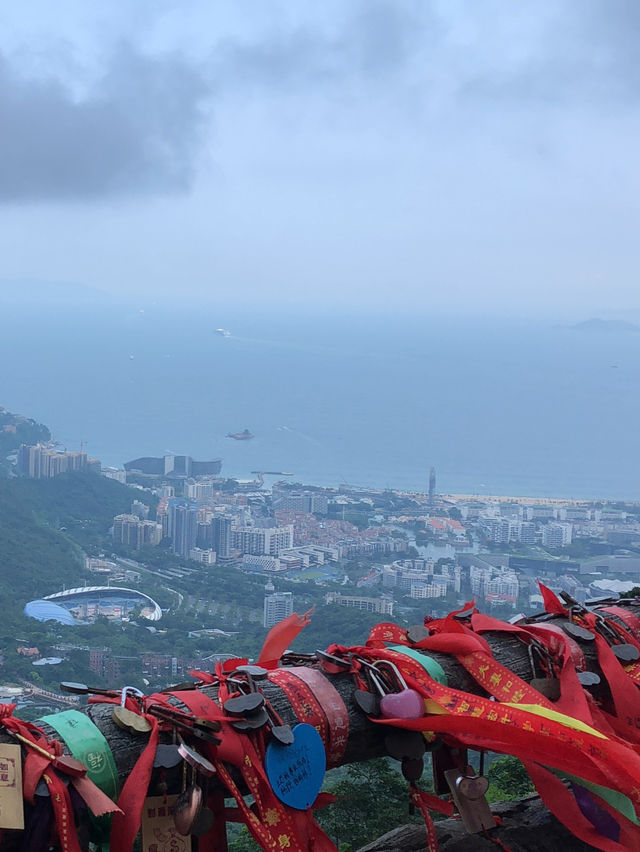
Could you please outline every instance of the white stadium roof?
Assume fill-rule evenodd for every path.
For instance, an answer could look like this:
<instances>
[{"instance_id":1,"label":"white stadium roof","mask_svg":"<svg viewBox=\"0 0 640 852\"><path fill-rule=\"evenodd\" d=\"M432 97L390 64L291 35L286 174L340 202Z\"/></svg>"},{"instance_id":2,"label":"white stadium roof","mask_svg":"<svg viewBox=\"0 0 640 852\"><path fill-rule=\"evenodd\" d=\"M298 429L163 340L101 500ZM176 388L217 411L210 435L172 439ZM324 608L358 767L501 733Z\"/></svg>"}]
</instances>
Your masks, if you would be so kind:
<instances>
[{"instance_id":1,"label":"white stadium roof","mask_svg":"<svg viewBox=\"0 0 640 852\"><path fill-rule=\"evenodd\" d=\"M122 587L110 586L84 586L77 588L64 590L45 597L44 600L60 601L68 598L89 595L112 593L117 593L129 595L141 599L152 612L144 616L152 621L157 621L161 619L162 615L162 611L157 602L147 595L137 590Z\"/></svg>"}]
</instances>

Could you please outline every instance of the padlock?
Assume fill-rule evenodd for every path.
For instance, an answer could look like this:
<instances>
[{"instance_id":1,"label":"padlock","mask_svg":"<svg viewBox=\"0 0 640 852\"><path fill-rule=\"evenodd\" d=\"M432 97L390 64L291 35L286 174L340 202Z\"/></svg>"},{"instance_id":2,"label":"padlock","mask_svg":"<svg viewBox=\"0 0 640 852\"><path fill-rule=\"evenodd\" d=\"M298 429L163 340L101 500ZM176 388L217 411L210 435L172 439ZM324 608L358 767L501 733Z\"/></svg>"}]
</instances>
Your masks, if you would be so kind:
<instances>
[{"instance_id":1,"label":"padlock","mask_svg":"<svg viewBox=\"0 0 640 852\"><path fill-rule=\"evenodd\" d=\"M376 664L377 669L383 667L389 669L393 674L396 683L399 687L398 691L389 693L380 699L380 709L381 715L387 718L415 719L420 718L425 714L424 699L420 693L408 687L396 664L386 660L379 660Z\"/></svg>"},{"instance_id":2,"label":"padlock","mask_svg":"<svg viewBox=\"0 0 640 852\"><path fill-rule=\"evenodd\" d=\"M122 729L134 734L143 734L151 732L151 723L143 716L128 709L125 706L127 695L131 694L139 698L143 697L143 693L134 687L126 686L122 689L120 706L114 708L112 715L112 719L115 724Z\"/></svg>"},{"instance_id":3,"label":"padlock","mask_svg":"<svg viewBox=\"0 0 640 852\"><path fill-rule=\"evenodd\" d=\"M360 671L364 676L369 687L368 690L357 688L352 695L355 704L365 715L376 717L380 715L380 701L388 692L375 666L362 658L358 658L361 667Z\"/></svg>"}]
</instances>

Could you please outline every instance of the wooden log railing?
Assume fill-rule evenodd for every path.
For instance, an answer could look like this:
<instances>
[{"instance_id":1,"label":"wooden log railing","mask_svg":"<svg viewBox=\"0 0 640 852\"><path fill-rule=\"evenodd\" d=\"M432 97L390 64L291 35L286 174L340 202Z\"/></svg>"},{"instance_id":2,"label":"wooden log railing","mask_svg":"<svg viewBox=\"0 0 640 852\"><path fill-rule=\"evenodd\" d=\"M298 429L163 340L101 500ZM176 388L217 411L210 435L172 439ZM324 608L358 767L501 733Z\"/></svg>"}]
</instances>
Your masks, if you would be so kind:
<instances>
[{"instance_id":1,"label":"wooden log railing","mask_svg":"<svg viewBox=\"0 0 640 852\"><path fill-rule=\"evenodd\" d=\"M343 765L371 759L385 754L384 740L385 728L372 722L358 710L353 700L355 682L350 674L324 674L342 697L348 710L350 726L348 741L342 761ZM113 705L96 703L80 708L90 718L103 734L111 749L121 784L127 779L147 741L146 736L134 735L119 728L112 720ZM520 846L511 845L512 852L523 850L563 848L563 852L591 849L579 842L547 813L533 806L536 810L536 829L526 843L524 837ZM531 663L526 645L508 633L483 633L496 660L515 674L527 681L531 680ZM486 696L485 692L453 656L429 651L429 656L437 660L444 670L450 686L473 694ZM283 690L268 680L259 684L265 696L285 722L293 725L299 721ZM484 848L479 837L470 837L467 846L459 836L459 828L448 834L443 821L440 830L442 850L478 850ZM0 849L9 852L20 849L20 833L6 832ZM582 647L586 657L588 669L601 674L593 646L585 643ZM526 818L512 805L509 824L504 829L505 835ZM179 789L181 771L175 770L166 774L169 791ZM415 838L411 842L398 840L397 850L418 848ZM217 685L201 687L205 693L215 698L217 694ZM54 730L43 723L44 733L53 738L59 738ZM0 742L8 742L12 739L0 727ZM170 734L161 734L161 741L170 742ZM383 844L377 847L373 843L370 849L391 849ZM606 694L606 681L602 678L602 689ZM176 699L171 699L176 706L184 709ZM490 844L485 848L496 848ZM640 612L640 605L634 611Z\"/></svg>"}]
</instances>

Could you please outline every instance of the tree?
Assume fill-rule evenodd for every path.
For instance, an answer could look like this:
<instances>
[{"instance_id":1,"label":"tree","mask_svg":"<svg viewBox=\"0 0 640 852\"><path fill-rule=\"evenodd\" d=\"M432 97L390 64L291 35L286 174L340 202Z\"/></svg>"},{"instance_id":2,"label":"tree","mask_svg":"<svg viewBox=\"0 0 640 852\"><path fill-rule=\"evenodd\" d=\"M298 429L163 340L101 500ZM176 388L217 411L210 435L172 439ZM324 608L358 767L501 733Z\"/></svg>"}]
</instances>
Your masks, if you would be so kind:
<instances>
[{"instance_id":1,"label":"tree","mask_svg":"<svg viewBox=\"0 0 640 852\"><path fill-rule=\"evenodd\" d=\"M529 793L534 792L534 788L528 775L521 761L514 757L508 756L502 756L493 761L487 774L491 784L488 794L489 801L510 801L519 799Z\"/></svg>"},{"instance_id":2,"label":"tree","mask_svg":"<svg viewBox=\"0 0 640 852\"><path fill-rule=\"evenodd\" d=\"M337 797L337 801L328 808L317 813L318 820L321 826L342 852L357 849L394 827L408 823L421 821L421 817L408 814L408 784L387 758L380 758L349 766L337 781L326 785L325 791Z\"/></svg>"},{"instance_id":3,"label":"tree","mask_svg":"<svg viewBox=\"0 0 640 852\"><path fill-rule=\"evenodd\" d=\"M621 597L626 598L632 598L640 596L640 586L635 586L630 590L626 592L622 593Z\"/></svg>"}]
</instances>

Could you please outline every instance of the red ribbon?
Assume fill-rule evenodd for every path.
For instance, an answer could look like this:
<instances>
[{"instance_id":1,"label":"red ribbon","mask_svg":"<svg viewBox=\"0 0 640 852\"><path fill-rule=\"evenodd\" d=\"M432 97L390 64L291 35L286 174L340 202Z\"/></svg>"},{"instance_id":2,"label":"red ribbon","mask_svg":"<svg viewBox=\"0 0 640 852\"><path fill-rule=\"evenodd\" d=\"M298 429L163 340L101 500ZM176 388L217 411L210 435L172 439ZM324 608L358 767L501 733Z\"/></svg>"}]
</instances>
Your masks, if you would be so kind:
<instances>
[{"instance_id":1,"label":"red ribbon","mask_svg":"<svg viewBox=\"0 0 640 852\"><path fill-rule=\"evenodd\" d=\"M545 611L548 613L552 613L566 616L568 611L553 591L539 581L538 582L539 588L543 599Z\"/></svg>"},{"instance_id":2,"label":"red ribbon","mask_svg":"<svg viewBox=\"0 0 640 852\"><path fill-rule=\"evenodd\" d=\"M113 818L110 840L110 848L122 852L130 852L141 824L142 812L150 781L158 742L158 722L156 718L150 715L145 715L151 725L151 731L146 745L124 785L118 799L118 806L122 809L122 813L116 813Z\"/></svg>"},{"instance_id":3,"label":"red ribbon","mask_svg":"<svg viewBox=\"0 0 640 852\"><path fill-rule=\"evenodd\" d=\"M76 830L70 797L66 786L52 766L53 761L41 753L30 749L27 745L28 750L24 761L23 784L23 795L28 801L33 802L34 792L39 780L43 778L50 792L57 834L62 852L81 852ZM7 730L19 734L51 754L53 758L62 753L62 745L56 741L49 741L42 730L32 723L22 721L13 716L14 704L8 704L0 708L0 722Z\"/></svg>"},{"instance_id":4,"label":"red ribbon","mask_svg":"<svg viewBox=\"0 0 640 852\"><path fill-rule=\"evenodd\" d=\"M347 709L342 698L333 685L317 670L306 667L278 668L270 672L269 679L283 690L300 721L310 724L318 730L325 746L327 764L327 768L334 768L341 765L349 734L349 719Z\"/></svg>"},{"instance_id":5,"label":"red ribbon","mask_svg":"<svg viewBox=\"0 0 640 852\"><path fill-rule=\"evenodd\" d=\"M272 627L265 639L257 664L268 669L275 668L284 653L304 627L310 623L315 606L301 616L293 613Z\"/></svg>"}]
</instances>

